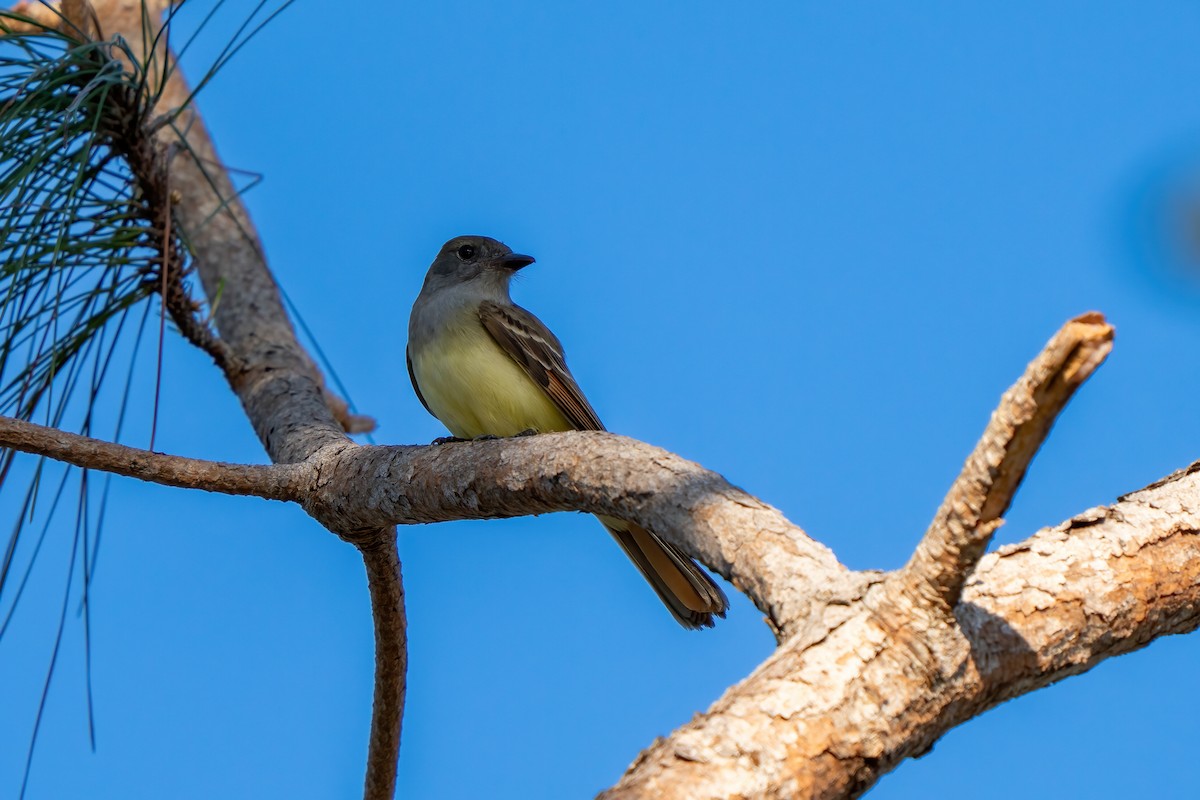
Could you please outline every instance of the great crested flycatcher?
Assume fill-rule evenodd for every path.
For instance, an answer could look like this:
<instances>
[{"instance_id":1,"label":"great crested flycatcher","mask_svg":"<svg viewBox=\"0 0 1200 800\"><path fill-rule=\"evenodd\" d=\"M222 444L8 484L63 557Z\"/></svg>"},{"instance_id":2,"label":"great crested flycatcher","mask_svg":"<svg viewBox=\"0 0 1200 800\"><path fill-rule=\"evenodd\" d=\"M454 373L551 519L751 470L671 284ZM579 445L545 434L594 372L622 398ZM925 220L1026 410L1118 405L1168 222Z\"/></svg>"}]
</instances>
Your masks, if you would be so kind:
<instances>
[{"instance_id":1,"label":"great crested flycatcher","mask_svg":"<svg viewBox=\"0 0 1200 800\"><path fill-rule=\"evenodd\" d=\"M447 241L432 264L410 315L407 365L414 388L424 407L458 438L471 439L483 436L507 437L531 431L605 430L568 369L560 341L533 314L511 302L509 284L516 271L534 262L533 257L517 254L500 242L483 236L461 236ZM712 578L683 552L638 525L608 516L598 516L680 624L692 630L712 626L714 616L725 616L728 600Z\"/></svg>"}]
</instances>

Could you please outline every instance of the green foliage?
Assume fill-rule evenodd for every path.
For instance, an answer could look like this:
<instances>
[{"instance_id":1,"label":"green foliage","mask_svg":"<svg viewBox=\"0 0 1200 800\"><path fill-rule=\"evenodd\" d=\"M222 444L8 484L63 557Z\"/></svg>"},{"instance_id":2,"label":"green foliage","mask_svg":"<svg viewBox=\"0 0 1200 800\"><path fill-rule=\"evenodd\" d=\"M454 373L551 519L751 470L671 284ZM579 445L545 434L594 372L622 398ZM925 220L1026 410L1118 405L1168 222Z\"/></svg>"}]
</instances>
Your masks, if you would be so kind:
<instances>
[{"instance_id":1,"label":"green foliage","mask_svg":"<svg viewBox=\"0 0 1200 800\"><path fill-rule=\"evenodd\" d=\"M129 142L122 137L139 127L146 112L142 76L108 55L112 43L76 43L57 34L11 37L0 52L0 413L30 419L43 401L51 401L55 382L71 383L72 365L109 323L155 292L162 256L162 232L140 196L122 155ZM50 425L58 422L64 403L46 404Z\"/></svg>"},{"instance_id":2,"label":"green foliage","mask_svg":"<svg viewBox=\"0 0 1200 800\"><path fill-rule=\"evenodd\" d=\"M79 42L53 32L0 38L0 413L61 427L68 412L82 412L78 430L89 435L94 427L97 399L111 366L123 333L135 329L131 358L135 358L151 306L144 302L160 288L164 250L176 258L185 251L178 240L164 241L165 210L151 208L130 169L130 157L146 153L147 119L155 98L147 86L162 85L162 76L151 82L122 42ZM82 577L81 609L86 643L89 629L88 593L108 493L105 479L98 510L89 512L89 472L64 468L24 571L13 569L21 534L34 517L40 487L48 478L45 460L38 459L0 563L0 597L11 587L11 600L0 622L0 639L9 626L70 477L79 474L74 540L57 632L28 753L31 758L67 616L68 599L77 567ZM114 435L120 436L134 365L131 359ZM13 468L14 451L0 453L0 486ZM141 303L140 313L128 325L129 312ZM171 265L177 276L183 265ZM91 717L89 668L89 729Z\"/></svg>"},{"instance_id":3,"label":"green foliage","mask_svg":"<svg viewBox=\"0 0 1200 800\"><path fill-rule=\"evenodd\" d=\"M186 288L188 250L178 225L167 224L170 200L166 157L196 158L176 124L182 110L155 111L158 88L165 86L174 62L163 55L176 5L169 9L155 41L138 41L139 50L159 57L142 62L120 38L100 42L82 41L55 32L0 36L0 413L121 441L140 347L153 311L158 318L160 374L165 321L169 316L186 338L221 362L201 306ZM87 660L89 734L91 730L90 588L106 512L109 480L39 458L23 469L13 451L0 450L0 488L8 478L29 477L28 490L12 499L18 507L11 534L0 555L0 640L4 640L61 504L76 489L74 530L54 642L27 753L26 780L73 597L77 599ZM265 25L292 2L259 0L242 20L210 68L201 74L188 101ZM225 3L215 0L179 52L183 54ZM0 33L11 29L5 23L22 17L0 10ZM108 383L119 396L115 407L101 391ZM172 141L169 151L155 141L156 130ZM113 363L129 358L123 381ZM144 302L161 292L161 304Z\"/></svg>"}]
</instances>

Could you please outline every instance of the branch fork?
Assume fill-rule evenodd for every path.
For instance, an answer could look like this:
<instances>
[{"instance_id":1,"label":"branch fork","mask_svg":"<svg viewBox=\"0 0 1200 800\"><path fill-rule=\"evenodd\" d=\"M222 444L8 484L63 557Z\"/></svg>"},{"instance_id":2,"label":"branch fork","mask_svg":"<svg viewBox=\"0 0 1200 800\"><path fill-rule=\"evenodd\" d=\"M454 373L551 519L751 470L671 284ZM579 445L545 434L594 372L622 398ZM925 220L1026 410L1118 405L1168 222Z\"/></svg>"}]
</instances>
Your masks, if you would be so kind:
<instances>
[{"instance_id":1,"label":"branch fork","mask_svg":"<svg viewBox=\"0 0 1200 800\"><path fill-rule=\"evenodd\" d=\"M1004 394L985 431L944 500L906 567L895 578L927 603L949 612L958 603L965 581L982 556L996 530L1003 524L1002 515L1010 504L1032 460L1070 398L1111 352L1114 330L1098 312L1089 312L1067 322L1028 366L1023 376Z\"/></svg>"},{"instance_id":2,"label":"branch fork","mask_svg":"<svg viewBox=\"0 0 1200 800\"><path fill-rule=\"evenodd\" d=\"M677 777L679 752L686 763L710 764L720 760L721 736L706 730L733 715L744 720L755 717L743 704L775 696L781 682L807 687L797 698L801 705L784 715L798 724L809 745L842 754L829 764L817 758L805 778L828 788L878 776L875 760L892 763L935 740L946 712L917 689L957 683L971 657L970 631L958 629L959 597L1053 420L1111 348L1112 328L1096 313L1067 322L1005 396L908 565L894 574L852 573L775 510L735 488L716 475L657 448L610 434L577 432L433 447L365 447L343 438L328 441L298 463L258 466L217 464L140 451L14 420L0 419L0 444L155 482L297 502L326 527L360 546L367 563L380 636L379 668L394 689L376 698L381 722L372 729L373 754L397 747L402 699L404 648L393 610L403 607L392 525L476 517L492 517L570 509L619 514L651 527L739 584L769 615L783 642L775 656L704 715L675 735L669 761L644 760L614 791L613 797L643 797L656 780L628 796L617 789L663 769ZM896 738L896 716L882 711L849 737L820 723L881 692L886 677L916 664L928 671L909 698L892 698L909 718L929 718L921 735ZM370 769L371 797L383 796L395 773ZM783 711L771 699L771 720ZM888 704L881 695L868 705ZM761 729L778 736L768 721Z\"/></svg>"}]
</instances>

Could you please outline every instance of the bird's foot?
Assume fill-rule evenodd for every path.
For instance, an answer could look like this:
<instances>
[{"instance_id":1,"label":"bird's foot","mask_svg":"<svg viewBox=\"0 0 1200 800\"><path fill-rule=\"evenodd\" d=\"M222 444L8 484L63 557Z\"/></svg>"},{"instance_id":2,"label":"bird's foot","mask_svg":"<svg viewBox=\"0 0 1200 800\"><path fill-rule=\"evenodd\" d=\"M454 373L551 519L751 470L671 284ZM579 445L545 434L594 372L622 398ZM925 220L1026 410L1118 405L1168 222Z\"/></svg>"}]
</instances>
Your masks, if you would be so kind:
<instances>
[{"instance_id":1,"label":"bird's foot","mask_svg":"<svg viewBox=\"0 0 1200 800\"><path fill-rule=\"evenodd\" d=\"M468 440L452 436L448 436L446 437L438 437L431 442L431 445L435 446L453 443L463 442Z\"/></svg>"},{"instance_id":2,"label":"bird's foot","mask_svg":"<svg viewBox=\"0 0 1200 800\"><path fill-rule=\"evenodd\" d=\"M523 437L530 436L538 434L538 430L533 428L529 428L520 432L515 435L517 437Z\"/></svg>"},{"instance_id":3,"label":"bird's foot","mask_svg":"<svg viewBox=\"0 0 1200 800\"><path fill-rule=\"evenodd\" d=\"M496 440L502 437L490 434L484 434L479 436L473 437L472 441L485 441Z\"/></svg>"}]
</instances>

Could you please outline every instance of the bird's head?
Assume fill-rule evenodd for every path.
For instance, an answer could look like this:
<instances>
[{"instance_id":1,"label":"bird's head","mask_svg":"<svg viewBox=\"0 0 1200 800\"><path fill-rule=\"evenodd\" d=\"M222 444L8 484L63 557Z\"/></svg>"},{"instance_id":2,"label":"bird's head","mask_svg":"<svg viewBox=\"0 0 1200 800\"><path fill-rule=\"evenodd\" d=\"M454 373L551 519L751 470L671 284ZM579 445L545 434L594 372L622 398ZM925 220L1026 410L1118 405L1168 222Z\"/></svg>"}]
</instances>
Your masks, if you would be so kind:
<instances>
[{"instance_id":1,"label":"bird's head","mask_svg":"<svg viewBox=\"0 0 1200 800\"><path fill-rule=\"evenodd\" d=\"M508 246L492 238L481 236L458 236L445 243L430 268L425 281L427 289L479 281L506 286L514 273L535 261L534 257L514 253Z\"/></svg>"}]
</instances>

